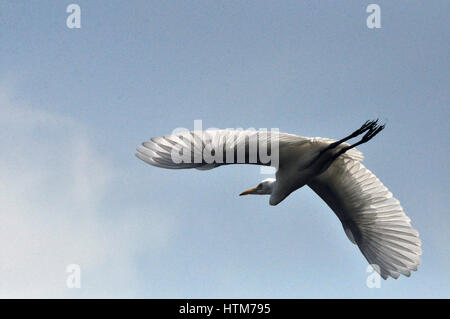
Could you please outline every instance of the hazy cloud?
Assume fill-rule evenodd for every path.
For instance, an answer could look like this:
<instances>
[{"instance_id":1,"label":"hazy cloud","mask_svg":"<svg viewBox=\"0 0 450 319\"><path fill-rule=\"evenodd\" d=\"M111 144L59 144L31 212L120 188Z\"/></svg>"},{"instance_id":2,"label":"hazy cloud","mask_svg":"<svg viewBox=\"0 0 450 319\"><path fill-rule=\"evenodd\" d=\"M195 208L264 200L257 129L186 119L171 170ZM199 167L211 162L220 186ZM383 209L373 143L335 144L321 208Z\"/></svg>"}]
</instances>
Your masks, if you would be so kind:
<instances>
[{"instance_id":1,"label":"hazy cloud","mask_svg":"<svg viewBox=\"0 0 450 319\"><path fill-rule=\"evenodd\" d=\"M0 297L72 297L133 296L139 284L139 277L137 273L136 258L141 252L165 246L173 222L167 215L151 207L137 210L129 203L130 208L118 207L116 212L112 212L106 203L110 190L109 184L115 181L120 172L112 170L110 161L96 151L88 136L86 128L69 118L40 111L13 98L13 94L3 84L0 88L0 186ZM81 289L67 289L66 284L66 266L73 263L81 266Z\"/></svg>"}]
</instances>

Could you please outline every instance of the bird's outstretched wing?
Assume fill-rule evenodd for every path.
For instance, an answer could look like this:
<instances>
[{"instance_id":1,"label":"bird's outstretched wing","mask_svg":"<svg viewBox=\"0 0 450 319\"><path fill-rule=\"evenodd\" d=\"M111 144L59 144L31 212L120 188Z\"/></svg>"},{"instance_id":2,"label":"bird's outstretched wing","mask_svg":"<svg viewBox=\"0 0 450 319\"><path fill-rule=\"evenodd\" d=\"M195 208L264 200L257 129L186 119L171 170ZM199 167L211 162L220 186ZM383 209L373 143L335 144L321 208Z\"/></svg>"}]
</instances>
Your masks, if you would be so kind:
<instances>
[{"instance_id":1,"label":"bird's outstretched wing","mask_svg":"<svg viewBox=\"0 0 450 319\"><path fill-rule=\"evenodd\" d=\"M194 168L202 170L208 170L222 165L233 164L251 164L271 166L288 165L292 161L302 160L307 161L312 159L322 149L335 141L330 139L304 137L280 132L247 130L226 130L185 131L178 134L167 135L163 137L155 137L137 147L136 156L147 163L154 166L171 169L181 169ZM363 160L362 153L355 149L351 149L341 157ZM272 160L278 155L278 161ZM348 145L346 142L341 145Z\"/></svg>"},{"instance_id":2,"label":"bird's outstretched wing","mask_svg":"<svg viewBox=\"0 0 450 319\"><path fill-rule=\"evenodd\" d=\"M410 225L410 220L405 214L399 202L374 174L358 161L340 157L323 173L315 178L308 185L323 199L339 218L349 239L358 246L367 260L380 274L385 279L390 276L396 279L401 274L409 277L412 270L416 270L420 263L421 245L418 231Z\"/></svg>"},{"instance_id":3,"label":"bird's outstretched wing","mask_svg":"<svg viewBox=\"0 0 450 319\"><path fill-rule=\"evenodd\" d=\"M277 165L270 159L274 152L274 144L279 151L278 157L282 157L288 153L290 149L294 149L310 140L307 138L289 134L268 131L242 130L206 130L204 131L187 131L177 134L155 137L137 147L136 156L147 163L154 166L171 169L177 169L196 168L202 170L210 169L227 164L251 164L271 166Z\"/></svg>"}]
</instances>

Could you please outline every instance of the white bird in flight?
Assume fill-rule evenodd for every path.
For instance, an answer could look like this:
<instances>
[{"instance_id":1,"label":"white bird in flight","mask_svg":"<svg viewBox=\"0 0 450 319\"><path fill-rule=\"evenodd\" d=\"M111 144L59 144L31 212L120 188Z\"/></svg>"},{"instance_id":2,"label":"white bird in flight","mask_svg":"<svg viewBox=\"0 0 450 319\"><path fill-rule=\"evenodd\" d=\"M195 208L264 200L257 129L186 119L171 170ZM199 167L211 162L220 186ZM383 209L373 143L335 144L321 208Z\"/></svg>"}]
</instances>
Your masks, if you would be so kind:
<instances>
[{"instance_id":1,"label":"white bird in flight","mask_svg":"<svg viewBox=\"0 0 450 319\"><path fill-rule=\"evenodd\" d=\"M338 141L320 137L312 138L283 133L277 134L279 160L275 178L265 179L255 187L241 193L240 195L270 195L270 205L277 205L292 192L307 185L324 200L335 213L341 222L347 236L352 243L357 245L369 263L385 280L390 276L396 279L402 274L409 277L411 272L417 270L422 252L418 231L412 227L399 202L374 174L360 162L365 158L355 147L368 141L385 128L377 124L377 121L367 121L357 130L348 136ZM228 164L244 164L273 165L272 161L264 162L258 149L249 146L251 140L257 140L259 145L267 144L267 152L272 153L270 141L273 133L269 132L233 130L208 130L186 132L154 138L138 147L136 156L150 165L170 169L180 169L193 168L205 170ZM178 154L183 148L189 150L188 161L174 160L173 154ZM206 146L211 155L220 155L219 161L206 161L203 157ZM345 141L363 134L362 139L351 146ZM236 155L239 149L245 150L245 157L238 161Z\"/></svg>"}]
</instances>

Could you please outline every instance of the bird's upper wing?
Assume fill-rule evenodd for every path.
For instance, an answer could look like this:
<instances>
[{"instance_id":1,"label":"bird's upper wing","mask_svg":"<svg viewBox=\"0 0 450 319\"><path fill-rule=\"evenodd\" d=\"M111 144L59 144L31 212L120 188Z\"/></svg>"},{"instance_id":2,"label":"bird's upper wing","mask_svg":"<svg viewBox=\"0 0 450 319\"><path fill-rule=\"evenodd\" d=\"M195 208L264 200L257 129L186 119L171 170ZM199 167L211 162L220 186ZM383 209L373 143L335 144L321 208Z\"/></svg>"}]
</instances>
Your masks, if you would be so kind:
<instances>
[{"instance_id":1,"label":"bird's upper wing","mask_svg":"<svg viewBox=\"0 0 450 319\"><path fill-rule=\"evenodd\" d=\"M385 279L389 276L396 278L401 274L409 276L411 270L416 270L420 262L421 244L418 231L410 225L410 220L405 214L399 202L374 174L358 161L340 157L323 173L315 178L308 184L332 209L339 218L349 239L358 245L361 251L371 265L377 265L373 268Z\"/></svg>"},{"instance_id":2,"label":"bird's upper wing","mask_svg":"<svg viewBox=\"0 0 450 319\"><path fill-rule=\"evenodd\" d=\"M137 147L136 156L147 163L154 166L171 169L179 169L194 168L202 170L208 170L222 165L233 164L252 164L278 167L280 164L288 165L290 161L311 160L322 149L331 144L334 140L316 137L317 138L304 137L280 132L247 130L233 130L228 129L224 130L186 131L177 134L167 135L163 137L155 137ZM352 149L341 156L358 160L363 160L363 154L356 149ZM278 154L278 161L273 160ZM341 145L348 145L346 142Z\"/></svg>"},{"instance_id":3,"label":"bird's upper wing","mask_svg":"<svg viewBox=\"0 0 450 319\"><path fill-rule=\"evenodd\" d=\"M162 137L155 137L137 147L137 157L151 165L171 169L195 168L204 170L227 164L250 164L276 166L269 156L273 154L273 146L278 144L279 156L280 160L288 155L289 151L309 141L309 138L283 133L274 133L270 131L234 130L206 130L204 131L187 131L177 134L169 135Z\"/></svg>"}]
</instances>

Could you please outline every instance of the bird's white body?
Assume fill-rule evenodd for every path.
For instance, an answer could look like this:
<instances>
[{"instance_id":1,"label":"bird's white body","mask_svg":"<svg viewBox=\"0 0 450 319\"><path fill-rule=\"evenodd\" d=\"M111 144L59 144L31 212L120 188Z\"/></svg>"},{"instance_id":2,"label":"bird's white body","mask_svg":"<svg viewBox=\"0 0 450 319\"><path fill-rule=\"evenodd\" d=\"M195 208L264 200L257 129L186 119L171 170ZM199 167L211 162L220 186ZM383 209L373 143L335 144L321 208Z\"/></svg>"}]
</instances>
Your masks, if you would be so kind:
<instances>
[{"instance_id":1,"label":"bird's white body","mask_svg":"<svg viewBox=\"0 0 450 319\"><path fill-rule=\"evenodd\" d=\"M418 233L410 224L410 220L405 214L398 200L394 198L387 188L361 162L364 158L361 152L343 142L333 146L334 140L323 138L311 138L282 133L277 134L278 165L275 179L265 180L256 187L241 194L270 194L269 204L276 205L298 188L307 185L323 199L339 218L347 236L353 243L357 244L365 257L385 279L389 276L396 278L401 274L409 276L411 270L416 270L420 262L421 244ZM252 153L258 151L248 146L252 139L265 143L274 136L253 131L216 130L214 131L188 132L152 139L137 148L137 157L151 165L171 169L187 168L210 169L223 165L232 164L225 161L226 156L236 152L240 148ZM203 155L205 147L214 148L213 153L221 152L224 160L211 163L190 161L176 164L173 159L174 150L178 151L188 145L191 159ZM273 162L262 163L258 154L247 154L242 164L273 165ZM272 153L271 144L267 143L268 151ZM252 155L258 160L251 162Z\"/></svg>"}]
</instances>

